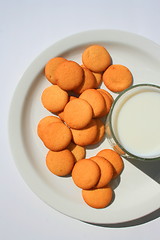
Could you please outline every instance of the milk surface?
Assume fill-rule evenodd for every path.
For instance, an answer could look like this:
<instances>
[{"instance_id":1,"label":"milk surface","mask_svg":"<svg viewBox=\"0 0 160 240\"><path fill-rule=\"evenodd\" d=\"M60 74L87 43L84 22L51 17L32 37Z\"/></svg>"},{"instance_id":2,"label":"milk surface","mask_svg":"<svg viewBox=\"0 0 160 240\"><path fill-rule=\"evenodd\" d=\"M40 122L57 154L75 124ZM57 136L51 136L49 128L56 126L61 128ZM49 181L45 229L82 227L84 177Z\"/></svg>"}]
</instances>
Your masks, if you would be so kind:
<instances>
[{"instance_id":1,"label":"milk surface","mask_svg":"<svg viewBox=\"0 0 160 240\"><path fill-rule=\"evenodd\" d=\"M147 158L160 156L160 92L156 91L142 91L131 95L128 99L121 102L114 118L113 127L115 135L122 146L131 153L137 156L143 157Z\"/></svg>"}]
</instances>

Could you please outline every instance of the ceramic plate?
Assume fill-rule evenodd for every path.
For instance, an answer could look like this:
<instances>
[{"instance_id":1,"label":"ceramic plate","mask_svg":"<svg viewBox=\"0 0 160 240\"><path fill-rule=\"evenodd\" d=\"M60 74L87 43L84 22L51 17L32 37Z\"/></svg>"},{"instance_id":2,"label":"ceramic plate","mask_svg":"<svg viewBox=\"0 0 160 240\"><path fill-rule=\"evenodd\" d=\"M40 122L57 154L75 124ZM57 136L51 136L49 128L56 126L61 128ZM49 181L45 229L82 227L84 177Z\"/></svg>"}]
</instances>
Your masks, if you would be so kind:
<instances>
[{"instance_id":1,"label":"ceramic plate","mask_svg":"<svg viewBox=\"0 0 160 240\"><path fill-rule=\"evenodd\" d=\"M128 67L132 73L134 78L134 84L141 83L145 83L160 84L160 47L154 43L140 36L134 34L113 30L99 30L95 31L90 31L77 34L62 40L54 44L39 55L30 65L22 77L17 87L11 104L9 122L9 130L10 142L15 162L22 176L31 189L46 203L55 209L66 215L83 221L100 224L109 224L120 223L140 218L160 208L160 188L159 183L140 170L131 163L124 159L125 166L120 178L114 184L114 200L111 205L103 209L94 209L85 204L81 196L81 190L73 184L71 177L63 178L55 176L46 168L45 161L45 157L47 150L38 137L36 131L37 125L40 119L51 114L42 107L41 100L42 90L51 84L44 78L44 67L47 61L53 57L60 56L73 60L81 64L81 54L86 47L92 44L99 44L105 47L109 52L112 58L114 64L122 64ZM102 149L107 148L111 148L106 138L102 144L94 148L88 148L86 157L93 156ZM117 95L113 94L114 99ZM102 88L106 89L103 84Z\"/></svg>"}]
</instances>

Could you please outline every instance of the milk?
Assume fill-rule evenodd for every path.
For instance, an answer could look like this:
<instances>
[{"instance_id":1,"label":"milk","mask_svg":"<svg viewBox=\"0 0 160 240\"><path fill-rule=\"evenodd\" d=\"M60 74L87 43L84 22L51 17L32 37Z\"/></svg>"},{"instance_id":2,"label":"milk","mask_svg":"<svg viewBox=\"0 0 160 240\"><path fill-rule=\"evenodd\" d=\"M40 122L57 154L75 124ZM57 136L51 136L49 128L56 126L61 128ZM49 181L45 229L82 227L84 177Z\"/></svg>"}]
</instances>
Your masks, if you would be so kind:
<instances>
[{"instance_id":1,"label":"milk","mask_svg":"<svg viewBox=\"0 0 160 240\"><path fill-rule=\"evenodd\" d=\"M160 155L160 91L157 87L157 89L147 87L141 89L141 88L133 90L133 92L126 94L126 96L119 99L117 102L112 114L112 126L114 134L120 144L129 152L134 155L144 158L154 158Z\"/></svg>"}]
</instances>

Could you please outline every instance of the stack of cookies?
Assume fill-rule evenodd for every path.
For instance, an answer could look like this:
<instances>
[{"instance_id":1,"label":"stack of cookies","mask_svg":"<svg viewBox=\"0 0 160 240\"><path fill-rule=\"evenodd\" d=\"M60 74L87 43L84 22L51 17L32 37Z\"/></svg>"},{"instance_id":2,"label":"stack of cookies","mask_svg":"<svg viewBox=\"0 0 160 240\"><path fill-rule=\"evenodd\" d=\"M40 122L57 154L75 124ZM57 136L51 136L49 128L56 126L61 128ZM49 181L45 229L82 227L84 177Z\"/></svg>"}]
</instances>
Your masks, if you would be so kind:
<instances>
[{"instance_id":1,"label":"stack of cookies","mask_svg":"<svg viewBox=\"0 0 160 240\"><path fill-rule=\"evenodd\" d=\"M123 168L123 162L120 156L112 150L108 149L103 150L95 156L89 159L85 159L86 146L98 144L103 140L105 132L104 124L102 118L107 116L114 100L110 93L106 90L98 88L102 81L112 92L119 92L132 85L132 75L126 66L112 64L111 56L105 48L99 45L91 45L82 53L82 66L74 61L68 60L62 57L56 57L48 61L45 67L45 76L52 85L43 90L41 100L43 105L49 112L55 114L41 119L37 129L38 135L44 144L49 150L46 159L46 164L49 170L54 174L60 176L65 176L71 174L75 184L82 189L82 196L87 204L95 208L100 208L105 207L112 201L112 190L108 185L111 180L119 175ZM93 195L96 194L96 199Z\"/></svg>"},{"instance_id":2,"label":"stack of cookies","mask_svg":"<svg viewBox=\"0 0 160 240\"><path fill-rule=\"evenodd\" d=\"M72 178L74 182L78 187L82 189L82 196L85 202L90 206L94 208L103 208L109 205L111 202L113 198L113 191L110 185L109 184L112 180L118 177L122 171L124 166L122 158L114 151L110 149L104 149L97 153L97 155L92 157L88 159L83 159L78 161L74 166L72 172Z\"/></svg>"}]
</instances>

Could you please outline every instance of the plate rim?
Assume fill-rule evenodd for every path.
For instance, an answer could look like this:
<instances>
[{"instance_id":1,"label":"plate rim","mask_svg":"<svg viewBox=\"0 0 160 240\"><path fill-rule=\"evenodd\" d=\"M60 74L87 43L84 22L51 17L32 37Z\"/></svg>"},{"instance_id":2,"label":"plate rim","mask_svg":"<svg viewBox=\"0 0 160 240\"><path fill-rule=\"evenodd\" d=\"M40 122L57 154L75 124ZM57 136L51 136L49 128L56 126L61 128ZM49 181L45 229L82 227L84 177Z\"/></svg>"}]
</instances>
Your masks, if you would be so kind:
<instances>
[{"instance_id":1,"label":"plate rim","mask_svg":"<svg viewBox=\"0 0 160 240\"><path fill-rule=\"evenodd\" d=\"M46 200L41 192L33 187L33 178L35 181L35 176L29 176L32 178L29 178L22 167L23 164L18 160L23 154L24 161L26 161L27 167L29 170L31 166L29 162L27 162L27 157L25 154L25 149L22 142L19 141L19 147L15 146L15 136L21 136L21 116L25 99L20 91L25 83L26 91L27 93L33 81L39 72L37 69L42 69L47 61L50 55L54 56L59 55L60 51L62 53L67 50L82 45L89 45L94 42L99 42L115 40L117 41L118 36L118 41L123 43L135 39L141 46L140 42L144 42L155 50L160 62L160 46L156 43L144 37L137 34L119 30L104 29L100 29L96 30L93 30L82 32L80 32L62 39L62 40L54 43L46 49L39 54L31 63L26 70L22 76L16 88L12 97L10 106L9 110L8 125L8 130L9 142L13 158L17 168L22 177L25 182L36 195L42 200L56 210L70 217L78 219L84 221L94 223L102 224L107 224L120 223L129 221L133 220L132 218L117 220L119 221L109 221L106 223L106 221L93 221L90 218L86 220L86 218L81 216L81 217L71 215L64 212L54 206ZM147 215L153 212L158 209L156 204L156 207L151 211L145 214ZM26 81L26 80L31 71L32 73L33 77ZM42 182L37 173L36 180ZM23 101L18 101L20 95L23 99ZM137 215L137 219L146 215ZM46 184L42 183L43 187L48 188ZM61 45L65 42L65 47ZM60 45L61 47L59 52L58 50ZM40 60L43 56L43 60L44 61ZM14 125L20 128L13 127ZM21 149L21 152L16 150ZM108 39L105 38L107 34ZM52 49L55 50L53 54ZM70 44L74 42L74 44ZM46 54L50 52L50 54Z\"/></svg>"}]
</instances>

